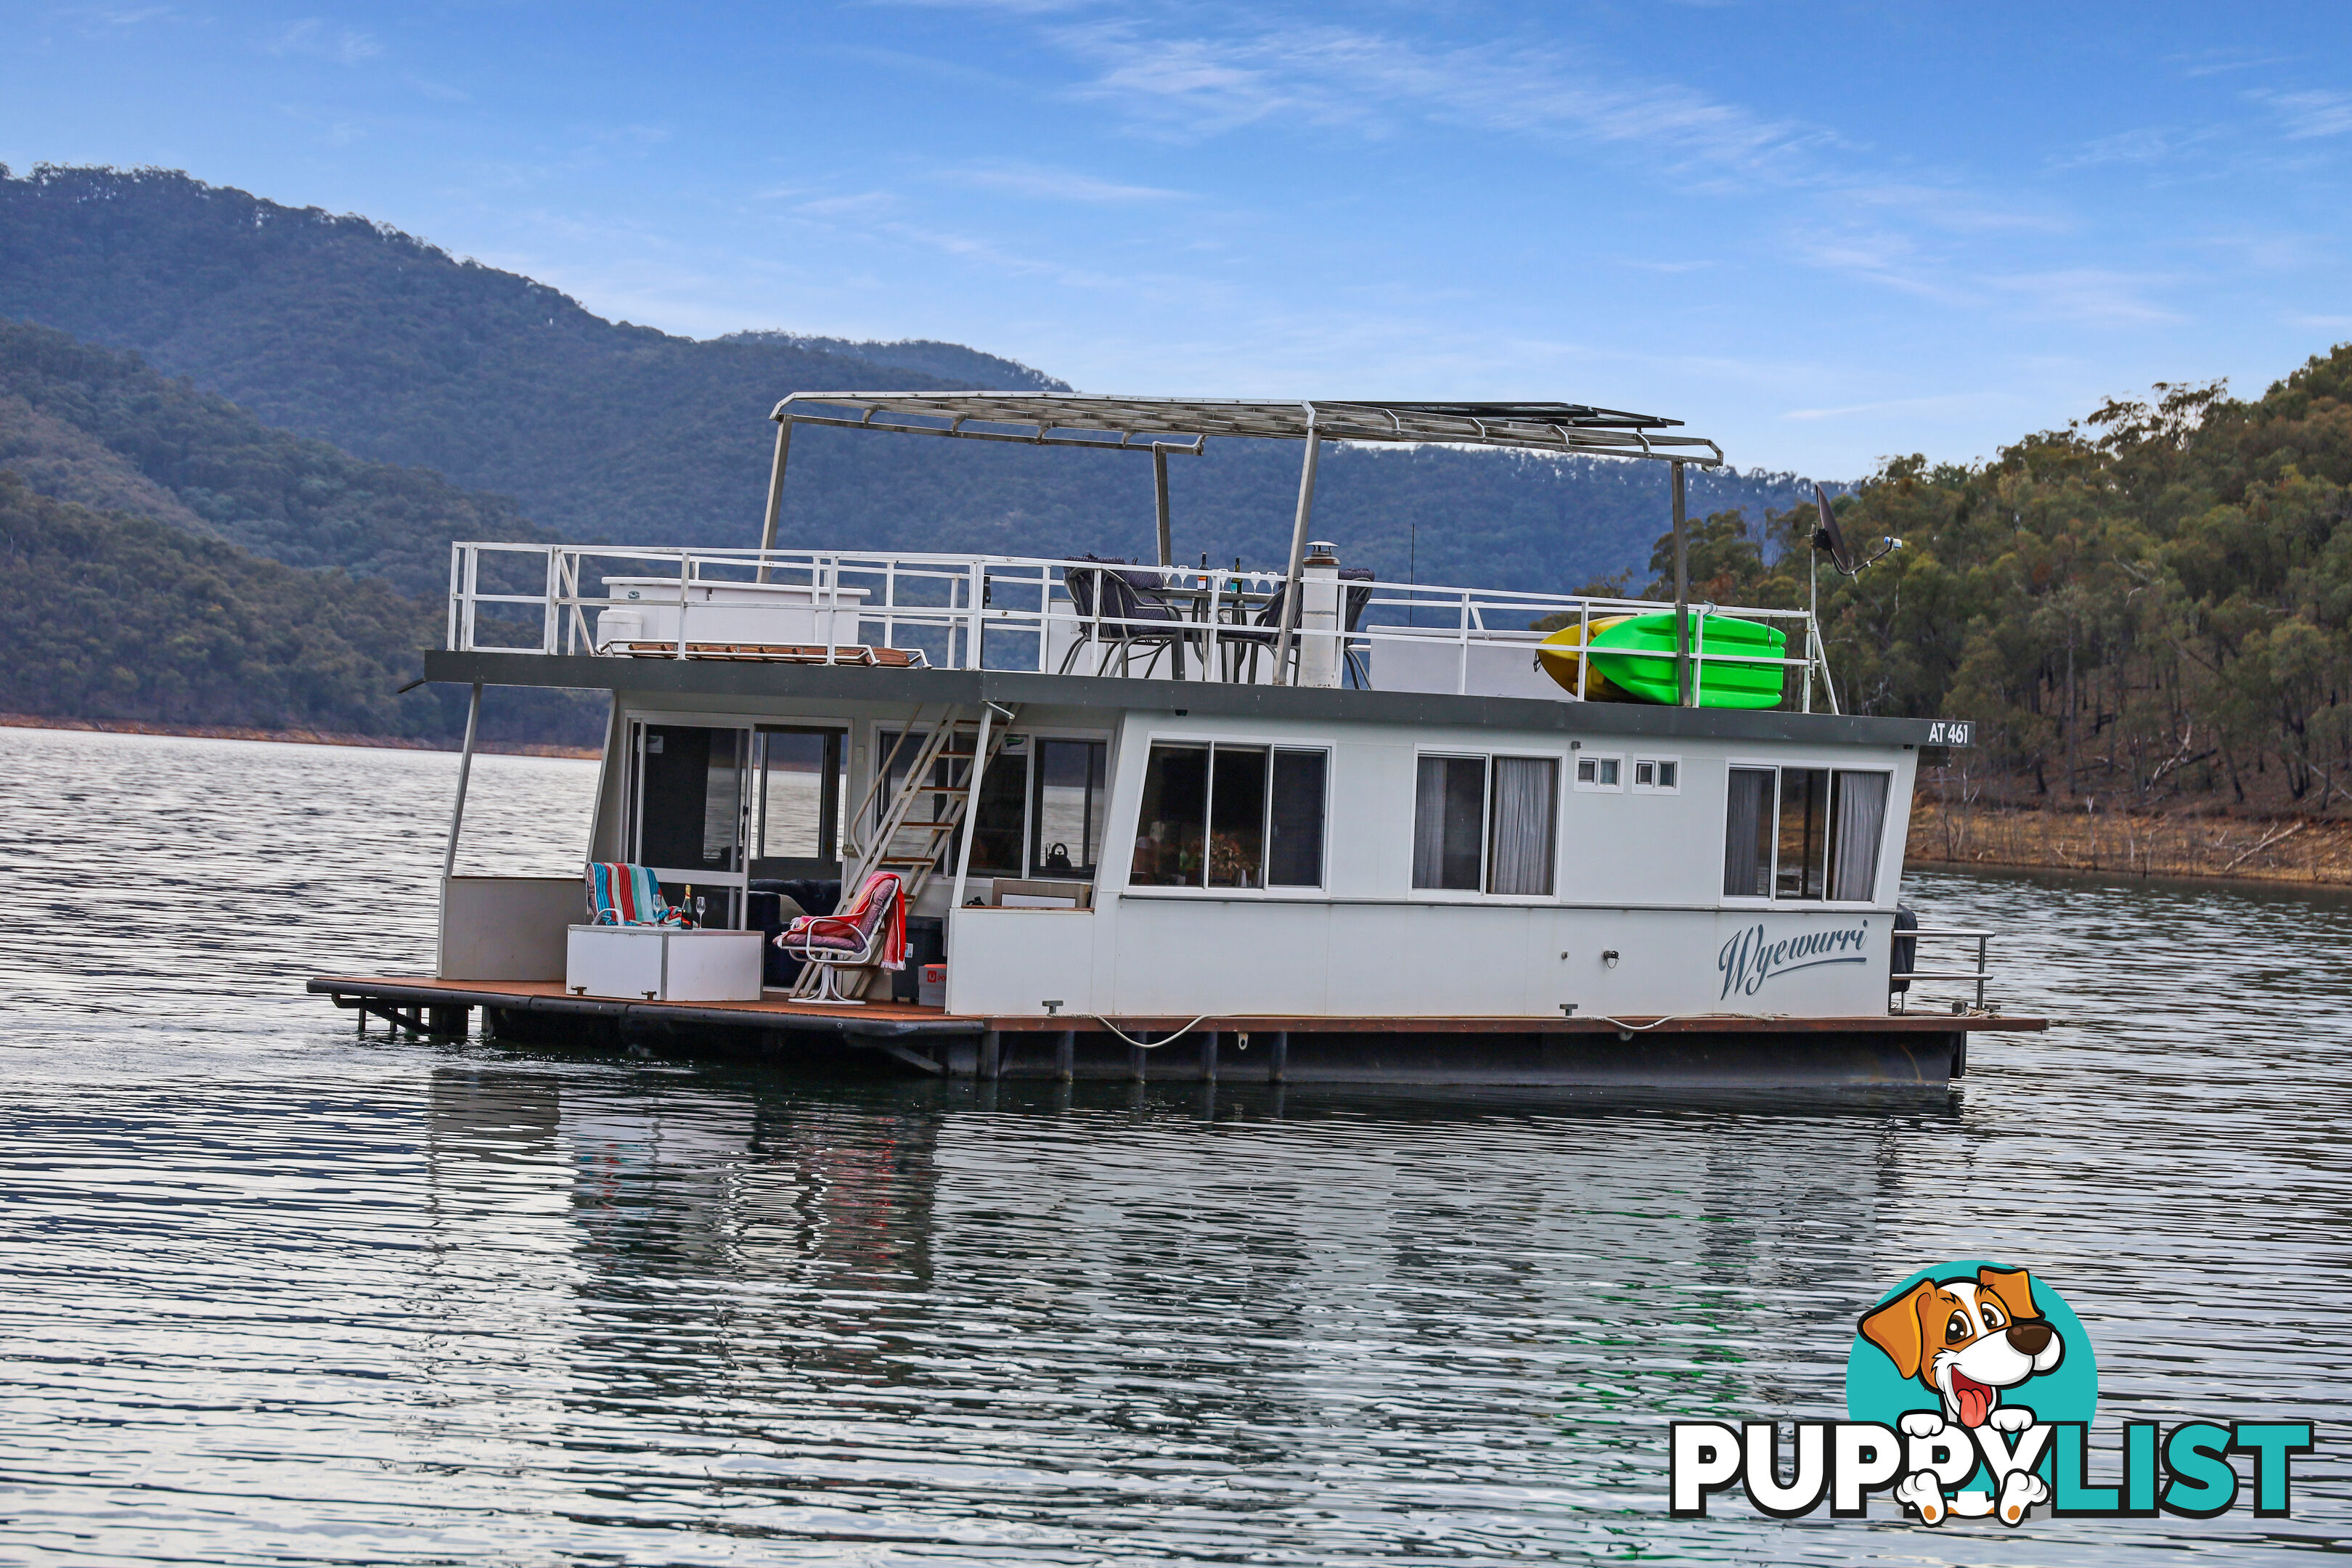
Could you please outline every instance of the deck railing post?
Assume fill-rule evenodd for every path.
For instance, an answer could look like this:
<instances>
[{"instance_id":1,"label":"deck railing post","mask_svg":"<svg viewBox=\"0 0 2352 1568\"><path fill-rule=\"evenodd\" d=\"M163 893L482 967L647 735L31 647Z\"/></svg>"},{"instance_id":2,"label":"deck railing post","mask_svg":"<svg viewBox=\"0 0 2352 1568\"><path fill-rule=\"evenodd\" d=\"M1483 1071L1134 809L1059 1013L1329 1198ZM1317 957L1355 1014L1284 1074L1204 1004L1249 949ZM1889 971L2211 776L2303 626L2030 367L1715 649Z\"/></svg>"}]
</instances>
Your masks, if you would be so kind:
<instances>
[{"instance_id":1,"label":"deck railing post","mask_svg":"<svg viewBox=\"0 0 2352 1568\"><path fill-rule=\"evenodd\" d=\"M1685 518L1686 505L1684 461L1676 458L1670 463L1675 605L1676 689L1678 705L1691 705L1693 687L1691 674L1688 616L1688 581Z\"/></svg>"}]
</instances>

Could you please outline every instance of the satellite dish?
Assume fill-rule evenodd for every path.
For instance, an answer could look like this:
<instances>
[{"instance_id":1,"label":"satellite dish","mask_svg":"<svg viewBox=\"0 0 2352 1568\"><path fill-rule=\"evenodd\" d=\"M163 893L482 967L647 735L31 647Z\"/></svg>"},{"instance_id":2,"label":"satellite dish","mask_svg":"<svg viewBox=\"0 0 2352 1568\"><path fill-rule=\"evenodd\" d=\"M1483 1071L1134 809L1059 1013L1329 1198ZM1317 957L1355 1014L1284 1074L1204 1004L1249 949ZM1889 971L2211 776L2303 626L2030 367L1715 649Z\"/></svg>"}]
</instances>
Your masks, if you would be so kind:
<instances>
[{"instance_id":1,"label":"satellite dish","mask_svg":"<svg viewBox=\"0 0 2352 1568\"><path fill-rule=\"evenodd\" d=\"M1811 538L1812 548L1817 552L1830 556L1836 570L1851 578L1902 545L1902 540L1888 537L1877 552L1867 558L1858 557L1849 544L1832 509L1824 489L1817 482L1815 487L1818 521Z\"/></svg>"},{"instance_id":2,"label":"satellite dish","mask_svg":"<svg viewBox=\"0 0 2352 1568\"><path fill-rule=\"evenodd\" d=\"M1838 572L1850 576L1858 573L1861 564L1847 543L1832 509L1824 489L1818 482L1815 487L1819 520L1811 540L1814 550L1830 555Z\"/></svg>"}]
</instances>

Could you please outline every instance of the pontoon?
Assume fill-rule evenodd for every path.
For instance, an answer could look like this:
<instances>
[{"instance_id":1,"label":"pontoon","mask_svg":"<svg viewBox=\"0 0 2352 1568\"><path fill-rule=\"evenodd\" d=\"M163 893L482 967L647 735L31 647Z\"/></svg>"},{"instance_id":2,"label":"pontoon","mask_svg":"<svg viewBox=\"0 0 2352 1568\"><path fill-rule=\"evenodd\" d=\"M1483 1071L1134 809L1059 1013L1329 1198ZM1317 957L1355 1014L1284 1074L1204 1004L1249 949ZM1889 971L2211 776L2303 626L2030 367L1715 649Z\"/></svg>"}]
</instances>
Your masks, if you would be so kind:
<instances>
[{"instance_id":1,"label":"pontoon","mask_svg":"<svg viewBox=\"0 0 2352 1568\"><path fill-rule=\"evenodd\" d=\"M1940 1083L1962 1072L1970 1032L2043 1027L1989 1004L1983 933L1918 930L1896 903L1910 798L1923 752L1969 744L1968 721L1843 714L1811 610L1691 604L1684 567L1685 465L1721 463L1720 448L1666 419L1573 405L1199 401L1003 393L804 393L781 402L761 542L736 550L465 542L454 545L446 646L425 656L426 678L472 689L444 868L434 974L320 976L310 989L408 1029L462 1033L474 1008L498 1037L593 1042L699 1034L811 1060L947 1077L1507 1084ZM1313 535L1318 455L1328 442L1429 443L1648 459L1669 465L1676 587L1673 602L1381 581ZM1150 465L1158 559L1146 562L778 547L792 435L798 426L1135 453ZM459 877L456 859L482 692L493 685L609 692L611 715L582 879ZM1304 454L1287 560L1262 570L1181 563L1173 548L1166 466L1214 438L1298 441ZM866 902L877 890L908 933L898 968ZM1926 968L1922 950L1958 940L1960 967ZM1921 1006L1918 983L1958 983L1959 998Z\"/></svg>"}]
</instances>

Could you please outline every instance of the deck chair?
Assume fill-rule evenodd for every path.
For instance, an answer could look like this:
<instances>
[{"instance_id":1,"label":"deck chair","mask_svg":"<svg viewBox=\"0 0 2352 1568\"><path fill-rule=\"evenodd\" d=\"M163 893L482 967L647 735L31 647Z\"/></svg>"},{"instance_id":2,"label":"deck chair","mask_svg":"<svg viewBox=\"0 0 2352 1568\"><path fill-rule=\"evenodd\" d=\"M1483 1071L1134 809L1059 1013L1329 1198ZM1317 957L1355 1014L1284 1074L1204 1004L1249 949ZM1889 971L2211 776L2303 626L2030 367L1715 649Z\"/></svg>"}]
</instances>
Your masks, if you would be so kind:
<instances>
[{"instance_id":1,"label":"deck chair","mask_svg":"<svg viewBox=\"0 0 2352 1568\"><path fill-rule=\"evenodd\" d=\"M1118 653L1121 674L1126 675L1131 652L1139 646L1152 649L1145 672L1149 677L1163 648L1171 652L1178 679L1182 679L1182 648L1198 635L1196 626L1158 591L1164 585L1152 573L1113 570L1127 563L1087 555L1065 567L1065 583L1083 630L1063 659L1060 673L1066 674L1081 650L1100 638L1096 674L1102 674L1114 647Z\"/></svg>"},{"instance_id":2,"label":"deck chair","mask_svg":"<svg viewBox=\"0 0 2352 1568\"><path fill-rule=\"evenodd\" d=\"M1266 604L1245 627L1220 627L1219 639L1231 648L1227 678L1256 681L1258 654L1276 643L1288 586L1287 581L1278 585ZM1345 584L1342 644L1347 672L1356 676L1359 687L1369 687L1369 674L1357 663L1361 651L1346 641L1358 630L1359 623L1371 595L1374 573L1370 567L1340 568L1337 578ZM1241 661L1245 656L1247 677L1241 675Z\"/></svg>"},{"instance_id":3,"label":"deck chair","mask_svg":"<svg viewBox=\"0 0 2352 1568\"><path fill-rule=\"evenodd\" d=\"M592 862L585 872L591 924L625 926L640 925L693 929L695 922L683 910L670 904L663 898L656 873L648 867L623 862Z\"/></svg>"},{"instance_id":4,"label":"deck chair","mask_svg":"<svg viewBox=\"0 0 2352 1568\"><path fill-rule=\"evenodd\" d=\"M875 966L894 970L904 969L907 945L901 878L894 872L876 872L867 877L854 900L834 915L798 917L773 942L786 954L822 968L818 994L807 999L823 1005L863 1005L863 1000L844 994L837 983L838 969Z\"/></svg>"}]
</instances>

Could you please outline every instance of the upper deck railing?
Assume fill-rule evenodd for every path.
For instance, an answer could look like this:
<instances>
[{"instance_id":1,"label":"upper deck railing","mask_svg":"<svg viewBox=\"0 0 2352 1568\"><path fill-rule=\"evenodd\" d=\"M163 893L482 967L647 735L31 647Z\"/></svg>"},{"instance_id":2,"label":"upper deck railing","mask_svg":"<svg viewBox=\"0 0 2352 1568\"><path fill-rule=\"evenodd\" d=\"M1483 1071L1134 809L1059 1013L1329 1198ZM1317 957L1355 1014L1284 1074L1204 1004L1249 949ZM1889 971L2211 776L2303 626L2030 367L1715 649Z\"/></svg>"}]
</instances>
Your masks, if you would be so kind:
<instances>
[{"instance_id":1,"label":"upper deck railing","mask_svg":"<svg viewBox=\"0 0 2352 1568\"><path fill-rule=\"evenodd\" d=\"M1266 683L1279 679L1284 572L1064 559L898 552L655 548L463 542L453 546L446 645L453 650L863 663L872 648L924 667ZM1303 580L1287 673L1294 684L1476 694L1579 697L1536 672L1534 622L1586 626L1612 616L1673 611L1672 604L1621 597L1391 583L1309 567ZM1693 603L1689 654L1696 683L1708 667L1773 665L1797 673L1790 703L1810 711L1822 645L1807 611ZM1707 649L1706 614L1778 626L1787 634L1786 658ZM1674 661L1675 651L1615 650L1629 657Z\"/></svg>"}]
</instances>

